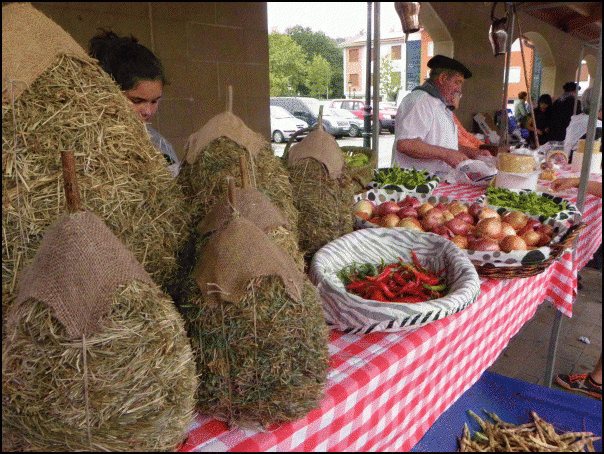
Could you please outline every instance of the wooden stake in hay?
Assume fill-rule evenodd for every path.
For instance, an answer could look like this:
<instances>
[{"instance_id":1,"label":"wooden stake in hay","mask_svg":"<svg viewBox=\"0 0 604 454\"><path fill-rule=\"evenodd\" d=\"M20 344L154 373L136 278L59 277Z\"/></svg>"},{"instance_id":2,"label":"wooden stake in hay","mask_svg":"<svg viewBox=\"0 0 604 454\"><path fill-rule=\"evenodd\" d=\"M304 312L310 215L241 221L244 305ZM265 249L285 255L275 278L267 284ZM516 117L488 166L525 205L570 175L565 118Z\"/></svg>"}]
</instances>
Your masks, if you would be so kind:
<instances>
[{"instance_id":1,"label":"wooden stake in hay","mask_svg":"<svg viewBox=\"0 0 604 454\"><path fill-rule=\"evenodd\" d=\"M84 360L82 339L69 339L66 330L54 316L50 307L31 299L21 306L17 326L3 341L2 372L3 406L3 445L5 430L13 439L14 447L29 451L111 450L162 451L173 450L183 440L194 417L195 367L189 342L184 331L183 323L171 300L154 286L133 281L117 290L112 297L111 312L103 323L104 332L85 339L86 360ZM91 410L86 412L86 393ZM90 442L86 433L90 425Z\"/></svg>"},{"instance_id":2,"label":"wooden stake in hay","mask_svg":"<svg viewBox=\"0 0 604 454\"><path fill-rule=\"evenodd\" d=\"M292 146L287 156L287 163L291 181L295 205L299 212L299 245L307 260L319 249L329 242L353 230L353 205L354 187L350 182L350 177L344 164L344 157L334 138L325 131L320 126L300 142Z\"/></svg>"},{"instance_id":3,"label":"wooden stake in hay","mask_svg":"<svg viewBox=\"0 0 604 454\"><path fill-rule=\"evenodd\" d=\"M194 360L182 321L171 300L157 288L141 265L98 217L88 212L79 212L62 217L49 228L31 264L20 275L19 294L8 314L6 336L3 340L2 374L3 396L3 432L11 433L26 450L172 450L182 441L193 418L196 381Z\"/></svg>"},{"instance_id":4,"label":"wooden stake in hay","mask_svg":"<svg viewBox=\"0 0 604 454\"><path fill-rule=\"evenodd\" d=\"M3 313L14 297L17 274L33 256L44 232L65 206L61 175L61 151L68 150L74 151L82 209L96 213L127 246L156 282L162 285L176 270L176 253L184 239L187 217L181 191L167 169L165 159L153 145L143 124L115 82L98 65L80 57L65 56L73 54L48 43L22 38L43 36L41 28L51 25L60 28L29 5L3 5L3 16L2 203ZM30 48L56 51L56 57L50 60L50 66L37 73L31 84L24 89L18 73L5 80L5 30L11 25L9 18L23 18L25 8L36 20L27 19L27 24L19 24L16 35L30 47L22 51L26 55ZM18 14L5 15L6 8L18 8ZM74 46L79 47L65 32L61 31ZM28 65L7 65L18 69ZM39 27L34 31L28 32L30 26ZM13 90L21 94L13 96Z\"/></svg>"},{"instance_id":5,"label":"wooden stake in hay","mask_svg":"<svg viewBox=\"0 0 604 454\"><path fill-rule=\"evenodd\" d=\"M199 264L194 276L201 290L184 316L197 361L198 373L204 376L197 393L198 410L241 427L269 426L274 423L299 419L318 406L322 397L328 364L327 340L328 332L316 290L307 277L300 273L291 259L272 244L268 237L249 221L236 215L231 221L211 236L199 255Z\"/></svg>"}]
</instances>

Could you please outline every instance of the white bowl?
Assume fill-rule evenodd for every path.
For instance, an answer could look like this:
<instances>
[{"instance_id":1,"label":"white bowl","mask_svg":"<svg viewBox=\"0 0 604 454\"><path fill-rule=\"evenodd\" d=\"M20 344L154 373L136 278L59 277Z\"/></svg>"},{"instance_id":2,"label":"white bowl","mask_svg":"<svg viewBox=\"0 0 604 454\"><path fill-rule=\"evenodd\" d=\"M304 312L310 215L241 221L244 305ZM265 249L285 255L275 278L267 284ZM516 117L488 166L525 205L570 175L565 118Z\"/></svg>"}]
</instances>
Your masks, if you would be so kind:
<instances>
[{"instance_id":1,"label":"white bowl","mask_svg":"<svg viewBox=\"0 0 604 454\"><path fill-rule=\"evenodd\" d=\"M540 171L537 171L529 173L509 173L501 171L498 171L495 181L495 186L498 187L508 189L524 189L533 191L536 189L538 178Z\"/></svg>"},{"instance_id":2,"label":"white bowl","mask_svg":"<svg viewBox=\"0 0 604 454\"><path fill-rule=\"evenodd\" d=\"M466 254L451 242L436 234L419 232L404 228L374 228L358 230L343 236L321 248L313 257L309 273L310 279L319 291L327 321L334 328L348 333L384 331L399 331L408 327L422 326L460 311L475 301L480 292L480 281L474 266ZM415 252L421 264L432 271L438 271L446 267L445 278L450 290L445 297L420 303L388 303L369 300L347 292L343 283L336 274L345 267L357 263L387 264L397 262L399 257L406 262L412 261L411 250Z\"/></svg>"}]
</instances>

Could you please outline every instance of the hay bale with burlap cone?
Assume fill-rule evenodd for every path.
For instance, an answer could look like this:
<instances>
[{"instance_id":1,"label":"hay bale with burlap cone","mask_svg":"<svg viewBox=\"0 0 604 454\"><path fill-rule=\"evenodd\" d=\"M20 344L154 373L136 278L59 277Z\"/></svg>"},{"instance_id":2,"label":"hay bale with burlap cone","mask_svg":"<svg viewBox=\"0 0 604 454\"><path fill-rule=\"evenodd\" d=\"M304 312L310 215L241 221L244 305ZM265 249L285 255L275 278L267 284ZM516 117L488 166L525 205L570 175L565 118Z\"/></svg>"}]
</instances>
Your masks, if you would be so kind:
<instances>
[{"instance_id":1,"label":"hay bale with burlap cone","mask_svg":"<svg viewBox=\"0 0 604 454\"><path fill-rule=\"evenodd\" d=\"M221 225L200 249L198 264L192 276L200 289L184 316L196 359L199 375L203 376L196 396L199 410L215 418L222 419L237 427L267 427L272 424L300 419L319 406L323 395L328 363L328 332L316 289L298 269L292 258L270 240L267 235L249 220L235 212L228 222Z\"/></svg>"},{"instance_id":2,"label":"hay bale with burlap cone","mask_svg":"<svg viewBox=\"0 0 604 454\"><path fill-rule=\"evenodd\" d=\"M176 271L176 253L183 239L187 220L182 193L167 169L165 159L153 145L144 125L116 83L59 26L27 4L11 4L3 7L3 32L2 177L3 193L2 228L3 232L2 255L3 312L15 297L16 277L35 253L44 232L66 204L61 188L61 151L74 150L83 209L96 213L126 245L160 286Z\"/></svg>"},{"instance_id":3,"label":"hay bale with burlap cone","mask_svg":"<svg viewBox=\"0 0 604 454\"><path fill-rule=\"evenodd\" d=\"M197 385L193 355L183 322L169 297L162 293L130 251L111 232L101 219L89 212L79 212L62 217L50 226L31 264L19 276L19 295L7 314L7 333L3 341L2 372L3 405L2 410L3 436L7 436L12 448L30 451L78 451L85 450L130 451L163 451L176 449L186 436L194 417L194 395Z\"/></svg>"},{"instance_id":4,"label":"hay bale with burlap cone","mask_svg":"<svg viewBox=\"0 0 604 454\"><path fill-rule=\"evenodd\" d=\"M269 143L259 134L249 129L241 119L232 113L232 95L229 95L229 108L224 112L212 118L198 131L190 136L185 147L186 155L178 179L187 197L187 201L195 218L193 222L196 226L216 202L227 193L226 177L233 177L239 182L242 177L240 159L245 158L245 166L249 169L251 185L266 195L272 203L280 209L290 224L292 233L297 236L298 214L293 201L292 191L287 172L279 158L275 156Z\"/></svg>"},{"instance_id":5,"label":"hay bale with burlap cone","mask_svg":"<svg viewBox=\"0 0 604 454\"><path fill-rule=\"evenodd\" d=\"M344 156L334 138L323 129L320 118L318 127L300 142L292 146L285 157L292 187L295 205L299 213L299 247L309 261L315 252L328 243L353 230L353 204L354 188L344 162Z\"/></svg>"}]
</instances>

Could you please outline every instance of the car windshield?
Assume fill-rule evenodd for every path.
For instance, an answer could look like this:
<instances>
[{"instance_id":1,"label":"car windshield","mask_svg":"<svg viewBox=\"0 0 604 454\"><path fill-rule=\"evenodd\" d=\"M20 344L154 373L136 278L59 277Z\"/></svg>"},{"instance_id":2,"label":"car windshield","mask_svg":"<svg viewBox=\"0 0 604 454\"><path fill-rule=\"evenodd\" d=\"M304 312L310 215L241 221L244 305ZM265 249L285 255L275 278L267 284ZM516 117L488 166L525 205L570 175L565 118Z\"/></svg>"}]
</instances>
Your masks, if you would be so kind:
<instances>
[{"instance_id":1,"label":"car windshield","mask_svg":"<svg viewBox=\"0 0 604 454\"><path fill-rule=\"evenodd\" d=\"M354 119L358 118L356 115L349 111L344 109L340 109L334 110L332 109L333 112L335 112L335 114L341 117Z\"/></svg>"},{"instance_id":2,"label":"car windshield","mask_svg":"<svg viewBox=\"0 0 604 454\"><path fill-rule=\"evenodd\" d=\"M270 112L271 118L277 119L290 118L294 118L293 115L283 108L278 106L270 106Z\"/></svg>"}]
</instances>

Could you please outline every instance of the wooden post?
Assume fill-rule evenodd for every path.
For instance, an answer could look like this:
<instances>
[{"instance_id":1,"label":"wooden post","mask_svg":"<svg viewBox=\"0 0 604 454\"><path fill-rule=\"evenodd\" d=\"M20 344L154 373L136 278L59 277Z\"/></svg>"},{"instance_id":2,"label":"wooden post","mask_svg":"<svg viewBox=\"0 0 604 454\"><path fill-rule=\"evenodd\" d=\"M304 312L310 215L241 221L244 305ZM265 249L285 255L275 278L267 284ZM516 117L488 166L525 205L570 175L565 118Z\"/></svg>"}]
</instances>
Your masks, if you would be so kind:
<instances>
[{"instance_id":1,"label":"wooden post","mask_svg":"<svg viewBox=\"0 0 604 454\"><path fill-rule=\"evenodd\" d=\"M75 169L75 160L73 151L62 151L61 154L64 185L68 212L73 213L80 210L80 201L78 188Z\"/></svg>"},{"instance_id":2,"label":"wooden post","mask_svg":"<svg viewBox=\"0 0 604 454\"><path fill-rule=\"evenodd\" d=\"M242 188L247 188L250 186L249 179L246 162L244 156L240 156L240 164L242 180Z\"/></svg>"}]
</instances>

